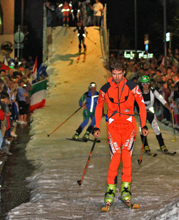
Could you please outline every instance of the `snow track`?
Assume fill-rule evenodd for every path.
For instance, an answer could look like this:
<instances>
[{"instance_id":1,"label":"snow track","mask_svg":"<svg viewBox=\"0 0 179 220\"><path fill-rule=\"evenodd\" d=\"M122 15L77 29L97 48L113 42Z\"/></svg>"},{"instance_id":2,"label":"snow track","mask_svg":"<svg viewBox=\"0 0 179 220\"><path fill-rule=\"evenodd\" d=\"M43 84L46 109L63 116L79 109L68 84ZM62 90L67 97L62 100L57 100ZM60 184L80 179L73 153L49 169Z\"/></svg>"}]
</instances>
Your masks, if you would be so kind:
<instances>
[{"instance_id":1,"label":"snow track","mask_svg":"<svg viewBox=\"0 0 179 220\"><path fill-rule=\"evenodd\" d=\"M103 204L104 194L106 190L106 181L108 166L110 161L110 157L106 135L106 127L104 117L101 122L101 143L96 144L88 168L81 186L77 185L77 180L81 178L93 143L73 142L65 139L72 136L82 120L82 109L78 112L48 138L47 135L72 114L75 110L79 108L78 101L82 94L87 91L89 83L94 80L97 84L97 91L104 84L109 76L107 71L103 66L103 59L100 48L100 33L97 27L91 27L87 29L89 33L88 37L97 44L95 45L86 38L87 52L86 63L80 62L76 63L78 48L78 40L76 35L74 38L73 43L71 43L73 35L73 27L68 28L58 27L52 31L52 43L49 47L49 52L50 58L48 61L49 82L50 86L45 107L34 112L31 127L32 138L28 144L26 156L36 167L34 174L26 180L28 185L32 190L30 202L22 204L8 213L9 219L32 219L43 220L49 219L56 220L73 219L98 220L111 219L129 220L154 219L178 219L179 183L179 155L178 146L179 136L176 134L177 140L174 144L172 141L173 136L172 129L159 124L166 144L170 151L177 151L176 155L172 157L156 151L159 147L155 135L150 126L150 133L148 139L150 147L153 153L159 153L155 158L143 154L141 166L137 161L139 158L142 145L138 133L133 154L132 163L133 163L132 202L140 204L140 210L129 210L118 198L120 189L121 165L119 168L118 183L115 201L109 213L101 213L100 211Z\"/></svg>"}]
</instances>

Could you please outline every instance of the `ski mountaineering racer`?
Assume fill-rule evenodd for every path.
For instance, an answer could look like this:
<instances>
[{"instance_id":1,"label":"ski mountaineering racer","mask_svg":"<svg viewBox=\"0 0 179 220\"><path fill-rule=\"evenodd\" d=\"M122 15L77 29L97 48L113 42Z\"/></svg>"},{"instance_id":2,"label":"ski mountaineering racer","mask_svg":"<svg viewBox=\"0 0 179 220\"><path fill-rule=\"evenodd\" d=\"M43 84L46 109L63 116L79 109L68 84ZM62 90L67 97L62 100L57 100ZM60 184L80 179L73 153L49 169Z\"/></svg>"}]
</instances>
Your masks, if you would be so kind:
<instances>
[{"instance_id":1,"label":"ski mountaineering racer","mask_svg":"<svg viewBox=\"0 0 179 220\"><path fill-rule=\"evenodd\" d=\"M79 45L78 44L79 50L79 54L81 54L81 44L83 44L84 54L86 53L85 36L86 37L88 33L86 30L86 27L84 27L81 20L77 22L77 26L76 27L73 31L75 32L76 30L78 31L78 35Z\"/></svg>"},{"instance_id":2,"label":"ski mountaineering racer","mask_svg":"<svg viewBox=\"0 0 179 220\"><path fill-rule=\"evenodd\" d=\"M154 111L154 102L156 97L171 113L172 111L170 108L170 107L166 101L163 97L157 90L150 88L150 79L147 75L143 75L145 76L142 76L140 82L142 86L142 89L141 87L142 94L146 108L147 112L147 119L151 125L156 135L161 151L162 151L167 154L168 150L165 145L164 142L158 123L157 118ZM140 132L142 143L144 139L144 151L149 154L150 154L150 149L148 144L147 137L143 138L143 134L141 133Z\"/></svg>"},{"instance_id":3,"label":"ski mountaineering racer","mask_svg":"<svg viewBox=\"0 0 179 220\"><path fill-rule=\"evenodd\" d=\"M126 79L124 76L125 72L123 65L120 61L114 59L110 66L111 76L106 84L102 86L99 93L98 102L95 113L96 126L93 131L95 138L99 137L101 132L100 129L100 123L102 115L102 109L105 102L106 101L108 109L107 136L111 155L111 159L108 171L107 182L107 190L104 199L105 205L109 207L113 203L116 190L117 179L118 169L122 155L123 168L122 166L121 191L121 198L126 204L130 204L131 200L131 183L132 179L131 175L132 167L131 159L135 141L136 137L136 122L134 116L134 101L136 100L138 104L140 111L140 115L143 135L146 136L148 135L148 130L146 126L146 110L142 95L138 85L135 83Z\"/></svg>"},{"instance_id":4,"label":"ski mountaineering racer","mask_svg":"<svg viewBox=\"0 0 179 220\"><path fill-rule=\"evenodd\" d=\"M59 6L59 10L63 13L63 26L69 27L69 17L72 9L71 4L70 4L66 1L64 1L64 4L60 4Z\"/></svg>"},{"instance_id":5,"label":"ski mountaineering racer","mask_svg":"<svg viewBox=\"0 0 179 220\"><path fill-rule=\"evenodd\" d=\"M89 118L91 118L91 122L86 131L83 137L83 138L86 142L89 138L90 133L92 133L93 128L95 124L95 110L97 103L98 96L99 94L96 90L96 84L95 82L91 82L89 85L89 90L85 93L82 96L79 101L79 106L84 106L83 117L84 120L83 121L80 125L76 131L76 132L73 137L73 139L79 139L79 135L80 135L84 128L88 123L89 122ZM83 102L86 101L85 103Z\"/></svg>"}]
</instances>

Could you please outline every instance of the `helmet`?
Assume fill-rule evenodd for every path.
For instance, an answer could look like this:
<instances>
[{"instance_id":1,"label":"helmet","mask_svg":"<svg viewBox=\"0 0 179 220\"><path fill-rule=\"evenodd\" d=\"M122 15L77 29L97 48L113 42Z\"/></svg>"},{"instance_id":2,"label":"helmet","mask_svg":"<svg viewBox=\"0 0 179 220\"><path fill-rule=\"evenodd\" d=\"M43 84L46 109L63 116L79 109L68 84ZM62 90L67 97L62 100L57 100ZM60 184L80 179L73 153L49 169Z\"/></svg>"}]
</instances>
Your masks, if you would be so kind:
<instances>
[{"instance_id":1,"label":"helmet","mask_svg":"<svg viewBox=\"0 0 179 220\"><path fill-rule=\"evenodd\" d=\"M144 75L143 77L142 75L140 82L143 83L149 83L150 82L150 78L146 75Z\"/></svg>"},{"instance_id":2,"label":"helmet","mask_svg":"<svg viewBox=\"0 0 179 220\"><path fill-rule=\"evenodd\" d=\"M96 87L96 83L95 82L91 82L89 85L89 89L93 87Z\"/></svg>"}]
</instances>

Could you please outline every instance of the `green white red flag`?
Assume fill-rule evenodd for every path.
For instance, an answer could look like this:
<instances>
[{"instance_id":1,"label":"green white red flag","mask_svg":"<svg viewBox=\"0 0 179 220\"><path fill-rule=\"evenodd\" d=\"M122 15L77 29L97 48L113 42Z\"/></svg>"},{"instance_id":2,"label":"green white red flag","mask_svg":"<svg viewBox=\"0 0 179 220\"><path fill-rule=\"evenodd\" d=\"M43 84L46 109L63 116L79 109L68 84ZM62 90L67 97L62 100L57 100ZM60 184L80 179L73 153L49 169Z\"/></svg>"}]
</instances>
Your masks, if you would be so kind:
<instances>
[{"instance_id":1,"label":"green white red flag","mask_svg":"<svg viewBox=\"0 0 179 220\"><path fill-rule=\"evenodd\" d=\"M37 58L36 56L35 62L33 66L32 75L31 73L32 78L32 82L36 80L37 76Z\"/></svg>"},{"instance_id":2,"label":"green white red flag","mask_svg":"<svg viewBox=\"0 0 179 220\"><path fill-rule=\"evenodd\" d=\"M32 89L33 88L31 92L30 93L30 106L29 110L32 112L36 109L37 109L41 108L45 106L46 96L47 81L46 79L41 81L40 81L32 85Z\"/></svg>"}]
</instances>

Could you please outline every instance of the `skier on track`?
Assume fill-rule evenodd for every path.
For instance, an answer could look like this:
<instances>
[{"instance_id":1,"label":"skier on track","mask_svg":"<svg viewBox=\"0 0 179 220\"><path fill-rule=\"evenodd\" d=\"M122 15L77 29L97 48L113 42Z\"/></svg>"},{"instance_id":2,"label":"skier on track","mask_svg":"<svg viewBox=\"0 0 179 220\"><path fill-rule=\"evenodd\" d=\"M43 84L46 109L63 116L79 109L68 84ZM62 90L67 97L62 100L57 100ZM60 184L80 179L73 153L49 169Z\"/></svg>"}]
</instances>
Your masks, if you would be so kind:
<instances>
[{"instance_id":1,"label":"skier on track","mask_svg":"<svg viewBox=\"0 0 179 220\"><path fill-rule=\"evenodd\" d=\"M62 3L59 8L60 8L62 13L63 13L63 26L69 27L69 17L72 9L71 4L69 4L66 0L63 5Z\"/></svg>"},{"instance_id":2,"label":"skier on track","mask_svg":"<svg viewBox=\"0 0 179 220\"><path fill-rule=\"evenodd\" d=\"M89 118L91 118L91 122L86 131L83 137L84 141L87 141L89 138L90 133L92 133L93 128L95 124L95 116L94 118L95 113L95 109L97 104L98 94L99 94L96 90L96 84L95 82L91 82L89 85L89 90L85 93L82 96L79 101L79 106L84 106L83 116L84 120L83 121L80 125L76 131L76 132L72 138L76 140L79 139L79 135L80 135L84 128L88 123L89 122ZM85 104L84 102L85 100Z\"/></svg>"},{"instance_id":3,"label":"skier on track","mask_svg":"<svg viewBox=\"0 0 179 220\"><path fill-rule=\"evenodd\" d=\"M157 90L150 88L150 79L147 75L143 75L145 76L142 76L140 81L142 88L141 87L142 93L142 94L147 111L147 119L151 125L155 133L161 150L165 153L169 152L165 145L160 130L156 116L154 112L154 102L156 97L171 113L172 111L170 108L170 107L161 94L159 94ZM148 154L150 154L150 149L147 140L147 136L145 139L142 134L141 132L141 138L142 142L144 139L144 151Z\"/></svg>"},{"instance_id":4,"label":"skier on track","mask_svg":"<svg viewBox=\"0 0 179 220\"><path fill-rule=\"evenodd\" d=\"M77 23L77 25L76 27L73 31L75 32L77 29L78 33L79 47L78 45L79 49L79 56L81 53L81 44L83 44L84 51L84 55L86 52L85 37L87 36L88 32L86 31L86 27L84 27L81 20Z\"/></svg>"},{"instance_id":5,"label":"skier on track","mask_svg":"<svg viewBox=\"0 0 179 220\"><path fill-rule=\"evenodd\" d=\"M120 61L114 59L110 66L111 76L106 84L102 86L99 93L98 102L95 113L96 126L93 131L95 138L99 137L101 133L100 128L100 123L102 115L102 109L105 102L106 101L108 109L107 133L111 156L111 160L108 171L107 182L107 189L104 200L107 208L113 203L116 190L117 179L118 169L120 162L122 153L122 161L123 163L121 183L121 198L126 204L130 204L131 198L131 183L132 179L131 175L132 167L131 159L135 141L136 137L136 122L134 116L134 103L136 99L140 109L140 114L142 125L142 131L144 136L148 135L148 130L146 126L146 110L142 95L140 90L137 84L131 81L127 80L124 76L125 73L123 65Z\"/></svg>"}]
</instances>

